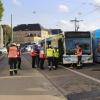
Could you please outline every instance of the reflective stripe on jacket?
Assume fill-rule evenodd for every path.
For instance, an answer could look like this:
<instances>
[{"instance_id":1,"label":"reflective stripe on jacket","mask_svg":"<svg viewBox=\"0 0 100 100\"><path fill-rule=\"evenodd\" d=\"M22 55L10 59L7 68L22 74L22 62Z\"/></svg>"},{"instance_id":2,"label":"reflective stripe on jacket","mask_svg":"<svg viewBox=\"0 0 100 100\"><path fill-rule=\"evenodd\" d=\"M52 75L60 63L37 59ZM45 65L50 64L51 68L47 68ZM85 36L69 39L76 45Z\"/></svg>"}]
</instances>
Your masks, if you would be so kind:
<instances>
[{"instance_id":1,"label":"reflective stripe on jacket","mask_svg":"<svg viewBox=\"0 0 100 100\"><path fill-rule=\"evenodd\" d=\"M17 58L17 47L16 47L12 46L14 47L9 47L8 58Z\"/></svg>"},{"instance_id":2,"label":"reflective stripe on jacket","mask_svg":"<svg viewBox=\"0 0 100 100\"><path fill-rule=\"evenodd\" d=\"M53 57L54 55L54 49L50 48L48 48L47 51L47 57Z\"/></svg>"}]
</instances>

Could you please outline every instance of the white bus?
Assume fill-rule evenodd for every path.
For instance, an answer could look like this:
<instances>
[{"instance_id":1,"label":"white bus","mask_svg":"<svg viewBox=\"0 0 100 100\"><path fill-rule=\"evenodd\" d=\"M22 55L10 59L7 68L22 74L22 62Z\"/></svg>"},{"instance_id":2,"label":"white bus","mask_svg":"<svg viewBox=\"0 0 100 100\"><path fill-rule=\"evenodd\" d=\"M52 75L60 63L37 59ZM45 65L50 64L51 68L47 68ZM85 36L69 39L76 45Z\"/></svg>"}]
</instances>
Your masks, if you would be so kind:
<instances>
[{"instance_id":1,"label":"white bus","mask_svg":"<svg viewBox=\"0 0 100 100\"><path fill-rule=\"evenodd\" d=\"M75 46L78 42L79 43L83 51L82 58L82 63L93 63L93 59L92 46L92 42L91 33L89 32L85 32L81 31L75 32L71 31L69 32L65 32L64 37L64 49L63 60L63 64L73 64L77 63L77 56L75 54Z\"/></svg>"}]
</instances>

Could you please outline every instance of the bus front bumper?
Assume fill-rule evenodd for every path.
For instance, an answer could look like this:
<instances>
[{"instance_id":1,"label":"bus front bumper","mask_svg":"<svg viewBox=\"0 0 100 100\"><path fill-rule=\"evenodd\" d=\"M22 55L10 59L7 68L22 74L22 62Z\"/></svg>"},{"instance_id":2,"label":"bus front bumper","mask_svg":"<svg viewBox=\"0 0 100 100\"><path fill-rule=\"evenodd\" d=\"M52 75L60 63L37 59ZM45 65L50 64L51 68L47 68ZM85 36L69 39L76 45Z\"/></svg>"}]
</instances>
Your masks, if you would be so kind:
<instances>
[{"instance_id":1,"label":"bus front bumper","mask_svg":"<svg viewBox=\"0 0 100 100\"><path fill-rule=\"evenodd\" d=\"M71 63L76 64L78 61L77 56L75 55L64 55L63 58L63 64L73 64ZM93 56L91 55L82 55L82 63L93 63Z\"/></svg>"}]
</instances>

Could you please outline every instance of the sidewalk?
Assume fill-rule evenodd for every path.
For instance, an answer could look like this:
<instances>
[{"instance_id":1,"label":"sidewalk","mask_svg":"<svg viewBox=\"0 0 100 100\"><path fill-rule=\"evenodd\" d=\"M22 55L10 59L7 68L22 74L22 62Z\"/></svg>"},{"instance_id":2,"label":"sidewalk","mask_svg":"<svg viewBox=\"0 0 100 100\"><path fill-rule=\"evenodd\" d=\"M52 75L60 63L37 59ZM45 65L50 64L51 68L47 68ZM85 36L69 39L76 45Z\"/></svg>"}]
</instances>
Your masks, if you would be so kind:
<instances>
[{"instance_id":1,"label":"sidewalk","mask_svg":"<svg viewBox=\"0 0 100 100\"><path fill-rule=\"evenodd\" d=\"M48 79L46 79L44 75L41 74L38 70L34 69L31 68L31 64L26 60L28 59L23 58L23 66L24 66L23 70L19 71L18 75L16 76L10 76L6 75L2 77L0 77L0 100L68 100L62 95L63 94L59 92L58 89L53 86ZM5 69L4 73L7 73L8 69L7 70Z\"/></svg>"},{"instance_id":2,"label":"sidewalk","mask_svg":"<svg viewBox=\"0 0 100 100\"><path fill-rule=\"evenodd\" d=\"M55 96L44 95L44 96L39 95L29 96L12 96L14 95L10 96L1 95L0 98L2 100L66 100L68 99L59 98Z\"/></svg>"},{"instance_id":3,"label":"sidewalk","mask_svg":"<svg viewBox=\"0 0 100 100\"><path fill-rule=\"evenodd\" d=\"M1 86L0 87L1 88L0 93L0 100L67 100L48 80L44 77L41 73L34 69L33 71L34 72L30 74L32 75L26 76L15 76L11 77L11 76L6 77L2 77L1 76L0 81L9 80L7 81L11 80L11 83L11 84L10 83L7 88L8 88L8 90L6 90L4 85L4 91L2 86L2 89ZM23 86L20 86L20 88L18 83L22 83L21 85ZM12 83L13 84L13 88L12 85L11 86ZM9 90L10 89L11 87L11 90ZM2 94L7 94L5 95ZM25 82L26 80L26 84ZM9 91L9 93L7 92ZM30 83L27 83L28 82Z\"/></svg>"}]
</instances>

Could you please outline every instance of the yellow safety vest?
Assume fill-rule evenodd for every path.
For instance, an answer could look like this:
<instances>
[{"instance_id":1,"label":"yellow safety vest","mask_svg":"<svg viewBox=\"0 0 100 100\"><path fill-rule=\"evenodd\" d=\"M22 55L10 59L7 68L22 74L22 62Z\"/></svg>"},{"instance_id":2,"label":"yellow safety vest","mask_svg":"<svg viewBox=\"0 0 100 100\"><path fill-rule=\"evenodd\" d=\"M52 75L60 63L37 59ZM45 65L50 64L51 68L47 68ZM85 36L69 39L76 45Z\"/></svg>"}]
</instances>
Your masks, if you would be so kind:
<instances>
[{"instance_id":1,"label":"yellow safety vest","mask_svg":"<svg viewBox=\"0 0 100 100\"><path fill-rule=\"evenodd\" d=\"M50 48L48 48L47 51L47 57L53 57L54 55L54 49Z\"/></svg>"},{"instance_id":2,"label":"yellow safety vest","mask_svg":"<svg viewBox=\"0 0 100 100\"><path fill-rule=\"evenodd\" d=\"M59 56L59 50L57 49L58 50L54 50L54 57L58 58Z\"/></svg>"}]
</instances>

